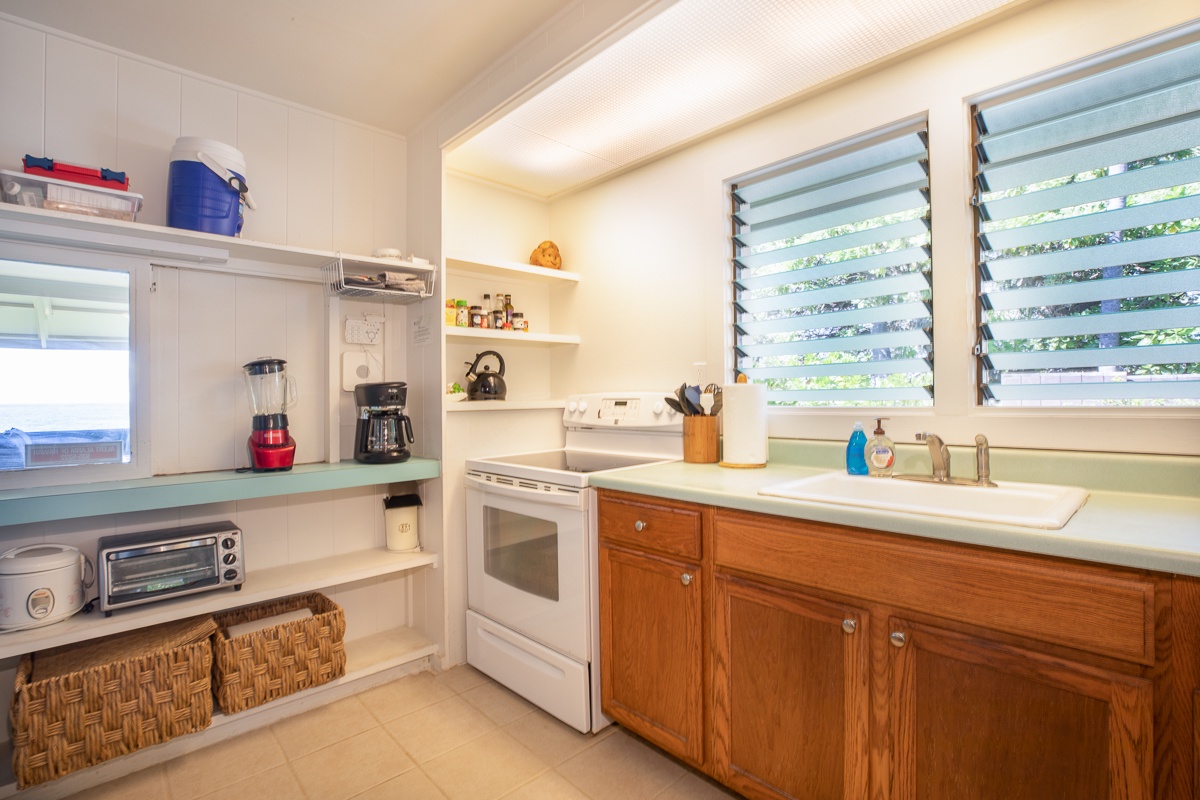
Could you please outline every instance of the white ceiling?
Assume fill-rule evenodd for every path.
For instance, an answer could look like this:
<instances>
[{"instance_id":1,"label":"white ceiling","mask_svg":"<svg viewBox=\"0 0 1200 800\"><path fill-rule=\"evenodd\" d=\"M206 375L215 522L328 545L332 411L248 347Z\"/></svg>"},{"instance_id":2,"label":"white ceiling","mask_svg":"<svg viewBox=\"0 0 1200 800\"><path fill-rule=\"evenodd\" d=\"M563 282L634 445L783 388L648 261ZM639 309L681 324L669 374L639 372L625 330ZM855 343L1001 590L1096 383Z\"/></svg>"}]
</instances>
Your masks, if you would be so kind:
<instances>
[{"instance_id":1,"label":"white ceiling","mask_svg":"<svg viewBox=\"0 0 1200 800\"><path fill-rule=\"evenodd\" d=\"M466 85L556 14L573 4L573 0L201 0L0 0L0 12L288 101L406 135Z\"/></svg>"},{"instance_id":2,"label":"white ceiling","mask_svg":"<svg viewBox=\"0 0 1200 800\"><path fill-rule=\"evenodd\" d=\"M549 198L652 157L832 79L928 41L1021 0L678 0L651 18L647 22L489 124L447 155L452 170ZM579 0L208 0L198 3L175 0L0 0L1 12L299 104L405 135L550 19Z\"/></svg>"},{"instance_id":3,"label":"white ceiling","mask_svg":"<svg viewBox=\"0 0 1200 800\"><path fill-rule=\"evenodd\" d=\"M930 40L1021 0L680 0L624 38L506 114L449 153L446 162L451 169L549 198L634 164L780 102L817 85Z\"/></svg>"}]
</instances>

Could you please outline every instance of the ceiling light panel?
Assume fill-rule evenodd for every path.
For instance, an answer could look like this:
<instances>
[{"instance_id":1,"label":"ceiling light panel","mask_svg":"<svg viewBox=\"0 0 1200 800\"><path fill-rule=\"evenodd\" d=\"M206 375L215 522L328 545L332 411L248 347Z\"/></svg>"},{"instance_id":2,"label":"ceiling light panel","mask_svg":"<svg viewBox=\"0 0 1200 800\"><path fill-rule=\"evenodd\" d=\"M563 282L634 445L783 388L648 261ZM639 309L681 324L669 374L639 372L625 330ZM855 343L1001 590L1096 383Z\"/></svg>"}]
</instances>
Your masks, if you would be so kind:
<instances>
[{"instance_id":1,"label":"ceiling light panel","mask_svg":"<svg viewBox=\"0 0 1200 800\"><path fill-rule=\"evenodd\" d=\"M1007 4L1014 0L681 0L500 119L478 136L449 154L447 162L452 168L548 196L595 178L596 161L611 164L610 171L641 160L847 72L931 38ZM500 136L495 129L511 126L560 145L578 161L574 167L559 161L540 169L529 156L513 150L512 132ZM570 183L568 175L591 176Z\"/></svg>"}]
</instances>

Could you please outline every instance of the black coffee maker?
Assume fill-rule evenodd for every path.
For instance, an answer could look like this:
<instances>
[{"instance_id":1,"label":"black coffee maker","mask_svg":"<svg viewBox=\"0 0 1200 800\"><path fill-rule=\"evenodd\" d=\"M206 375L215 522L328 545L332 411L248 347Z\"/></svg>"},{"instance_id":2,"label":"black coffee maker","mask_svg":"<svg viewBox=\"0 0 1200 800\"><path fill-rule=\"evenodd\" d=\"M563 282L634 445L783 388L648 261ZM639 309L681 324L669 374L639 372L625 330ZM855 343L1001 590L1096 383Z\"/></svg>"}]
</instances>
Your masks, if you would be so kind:
<instances>
[{"instance_id":1,"label":"black coffee maker","mask_svg":"<svg viewBox=\"0 0 1200 800\"><path fill-rule=\"evenodd\" d=\"M358 384L354 390L358 416L355 440L355 460L364 463L395 463L407 460L411 454L407 445L414 442L411 420L403 413L406 405L407 384L403 382Z\"/></svg>"}]
</instances>

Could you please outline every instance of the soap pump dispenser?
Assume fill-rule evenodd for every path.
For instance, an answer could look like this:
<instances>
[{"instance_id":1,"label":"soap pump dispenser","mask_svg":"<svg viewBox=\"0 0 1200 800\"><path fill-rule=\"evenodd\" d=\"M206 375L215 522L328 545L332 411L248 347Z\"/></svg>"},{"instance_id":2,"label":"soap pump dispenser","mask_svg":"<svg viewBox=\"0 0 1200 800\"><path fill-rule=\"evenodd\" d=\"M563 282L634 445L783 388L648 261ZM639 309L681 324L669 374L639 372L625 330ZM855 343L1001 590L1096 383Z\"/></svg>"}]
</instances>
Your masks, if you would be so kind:
<instances>
[{"instance_id":1,"label":"soap pump dispenser","mask_svg":"<svg viewBox=\"0 0 1200 800\"><path fill-rule=\"evenodd\" d=\"M890 477L893 471L895 454L893 441L887 437L881 423L888 418L876 418L876 426L873 437L865 446L865 457L870 475L877 477Z\"/></svg>"}]
</instances>

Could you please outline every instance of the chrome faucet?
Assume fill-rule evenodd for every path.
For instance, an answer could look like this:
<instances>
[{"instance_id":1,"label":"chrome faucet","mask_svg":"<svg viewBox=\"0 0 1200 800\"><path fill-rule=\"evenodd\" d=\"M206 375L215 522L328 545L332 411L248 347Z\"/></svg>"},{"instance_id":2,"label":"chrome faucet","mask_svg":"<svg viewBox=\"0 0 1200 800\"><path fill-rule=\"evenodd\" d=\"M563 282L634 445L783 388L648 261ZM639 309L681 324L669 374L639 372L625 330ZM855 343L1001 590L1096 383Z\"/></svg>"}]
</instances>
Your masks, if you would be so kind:
<instances>
[{"instance_id":1,"label":"chrome faucet","mask_svg":"<svg viewBox=\"0 0 1200 800\"><path fill-rule=\"evenodd\" d=\"M930 475L911 475L899 474L893 476L899 479L960 485L995 487L996 485L990 478L990 458L988 442L984 434L979 434L975 437L976 453L976 466L977 476L975 480L950 477L951 457L947 446L938 435L926 432L916 433L916 440L927 444L929 449L932 469Z\"/></svg>"},{"instance_id":2,"label":"chrome faucet","mask_svg":"<svg viewBox=\"0 0 1200 800\"><path fill-rule=\"evenodd\" d=\"M986 487L996 487L996 484L990 480L990 458L988 441L985 435L981 434L977 434L975 438L976 450L976 458L977 478L974 484Z\"/></svg>"},{"instance_id":3,"label":"chrome faucet","mask_svg":"<svg viewBox=\"0 0 1200 800\"><path fill-rule=\"evenodd\" d=\"M924 432L916 434L916 440L926 442L930 453L932 468L932 479L937 482L948 482L950 470L950 454L947 447L941 438L935 434Z\"/></svg>"}]
</instances>

